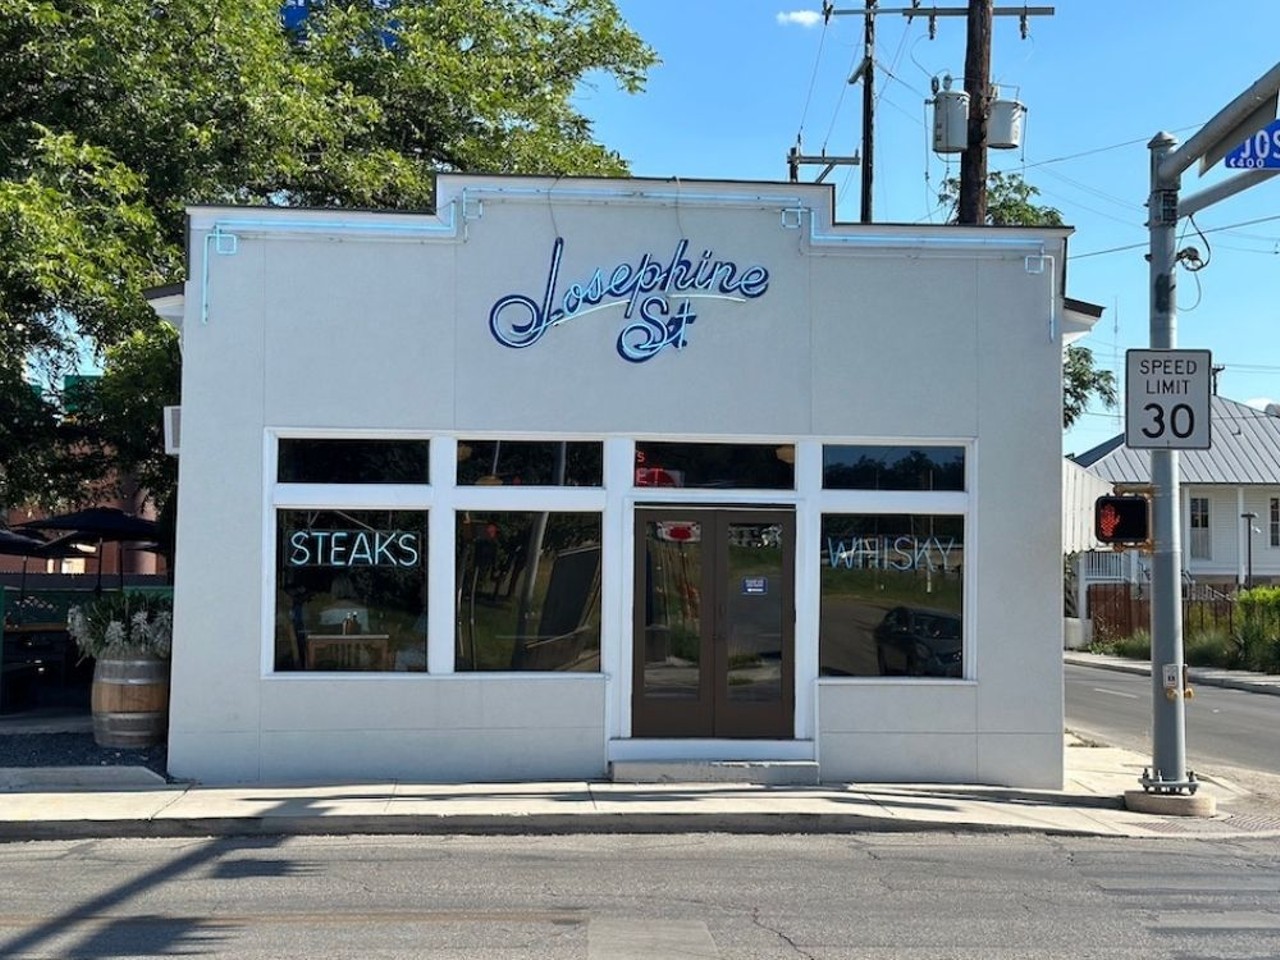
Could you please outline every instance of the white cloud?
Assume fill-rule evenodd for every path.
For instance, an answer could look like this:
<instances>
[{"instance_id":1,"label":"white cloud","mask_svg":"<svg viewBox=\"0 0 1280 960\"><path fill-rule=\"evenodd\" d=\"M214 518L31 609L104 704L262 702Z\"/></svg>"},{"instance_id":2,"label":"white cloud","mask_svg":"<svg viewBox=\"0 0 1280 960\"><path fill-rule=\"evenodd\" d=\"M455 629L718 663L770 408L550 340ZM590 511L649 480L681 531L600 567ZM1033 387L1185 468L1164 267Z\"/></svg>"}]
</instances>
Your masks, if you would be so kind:
<instances>
[{"instance_id":1,"label":"white cloud","mask_svg":"<svg viewBox=\"0 0 1280 960\"><path fill-rule=\"evenodd\" d=\"M796 25L808 28L816 26L822 22L823 16L821 12L809 10L800 10L787 12L779 12L776 18L778 23L783 26Z\"/></svg>"},{"instance_id":2,"label":"white cloud","mask_svg":"<svg viewBox=\"0 0 1280 960\"><path fill-rule=\"evenodd\" d=\"M1258 397L1245 401L1245 405L1264 412L1268 406L1277 402L1268 397Z\"/></svg>"}]
</instances>

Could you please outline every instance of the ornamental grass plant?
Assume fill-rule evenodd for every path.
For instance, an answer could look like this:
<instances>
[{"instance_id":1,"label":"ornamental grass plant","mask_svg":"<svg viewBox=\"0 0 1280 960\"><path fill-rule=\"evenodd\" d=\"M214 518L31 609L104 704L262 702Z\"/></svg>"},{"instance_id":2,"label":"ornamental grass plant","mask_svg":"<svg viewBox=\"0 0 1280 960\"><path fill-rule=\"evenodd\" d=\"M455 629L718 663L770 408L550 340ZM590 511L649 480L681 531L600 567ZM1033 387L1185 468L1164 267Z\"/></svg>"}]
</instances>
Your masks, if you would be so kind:
<instances>
[{"instance_id":1,"label":"ornamental grass plant","mask_svg":"<svg viewBox=\"0 0 1280 960\"><path fill-rule=\"evenodd\" d=\"M149 593L123 591L104 594L88 603L69 608L67 618L68 630L84 658L107 659L169 659L172 643L172 602L169 596Z\"/></svg>"}]
</instances>

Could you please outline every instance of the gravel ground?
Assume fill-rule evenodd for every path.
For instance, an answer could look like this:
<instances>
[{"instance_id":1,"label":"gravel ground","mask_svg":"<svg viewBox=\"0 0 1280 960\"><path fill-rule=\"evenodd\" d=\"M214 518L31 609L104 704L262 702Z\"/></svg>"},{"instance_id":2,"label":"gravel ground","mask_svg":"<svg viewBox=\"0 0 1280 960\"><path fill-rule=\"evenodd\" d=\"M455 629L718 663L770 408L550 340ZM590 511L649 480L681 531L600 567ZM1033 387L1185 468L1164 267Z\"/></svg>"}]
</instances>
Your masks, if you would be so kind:
<instances>
[{"instance_id":1,"label":"gravel ground","mask_svg":"<svg viewBox=\"0 0 1280 960\"><path fill-rule=\"evenodd\" d=\"M97 746L92 733L33 733L29 734L8 734L0 736L0 767L109 766L142 766L167 778L167 747L163 743L151 747L128 749Z\"/></svg>"}]
</instances>

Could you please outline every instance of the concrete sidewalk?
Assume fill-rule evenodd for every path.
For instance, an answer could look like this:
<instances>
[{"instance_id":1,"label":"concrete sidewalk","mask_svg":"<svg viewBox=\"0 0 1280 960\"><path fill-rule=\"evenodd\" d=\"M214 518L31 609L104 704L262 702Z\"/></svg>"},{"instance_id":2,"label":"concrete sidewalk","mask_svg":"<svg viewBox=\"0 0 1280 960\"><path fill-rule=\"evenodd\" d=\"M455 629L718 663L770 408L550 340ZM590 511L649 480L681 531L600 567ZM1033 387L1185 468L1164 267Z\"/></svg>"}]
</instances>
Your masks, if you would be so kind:
<instances>
[{"instance_id":1,"label":"concrete sidewalk","mask_svg":"<svg viewBox=\"0 0 1280 960\"><path fill-rule=\"evenodd\" d=\"M1228 782L1206 778L1201 789L1214 797L1218 815L1204 819L1140 814L1124 809L1123 793L1134 788L1148 759L1126 751L1092 745L1069 733L1066 737L1065 788L1059 792L943 784L794 787L718 784L576 782L454 785L387 783L299 786L210 787L167 783L141 768L56 768L0 771L0 839L293 834L465 834L755 832L819 833L888 831L1017 832L1104 837L1199 837L1280 836L1280 808L1259 805L1256 797Z\"/></svg>"},{"instance_id":2,"label":"concrete sidewalk","mask_svg":"<svg viewBox=\"0 0 1280 960\"><path fill-rule=\"evenodd\" d=\"M1048 791L947 784L853 784L816 786L766 786L731 783L665 783L575 782L449 785L401 783L219 787L169 783L139 767L0 768L0 840L104 837L315 834L501 834L741 832L849 833L878 831L1015 832L1107 837L1280 837L1280 790L1263 797L1217 776L1203 776L1199 795L1212 796L1217 812L1214 817L1196 818L1138 813L1125 809L1124 792L1135 790L1151 757L1090 743L1071 733L1065 735L1064 790ZM1280 694L1280 678L1191 670L1192 681ZM1147 665L1067 651L1066 661L1149 674Z\"/></svg>"}]
</instances>

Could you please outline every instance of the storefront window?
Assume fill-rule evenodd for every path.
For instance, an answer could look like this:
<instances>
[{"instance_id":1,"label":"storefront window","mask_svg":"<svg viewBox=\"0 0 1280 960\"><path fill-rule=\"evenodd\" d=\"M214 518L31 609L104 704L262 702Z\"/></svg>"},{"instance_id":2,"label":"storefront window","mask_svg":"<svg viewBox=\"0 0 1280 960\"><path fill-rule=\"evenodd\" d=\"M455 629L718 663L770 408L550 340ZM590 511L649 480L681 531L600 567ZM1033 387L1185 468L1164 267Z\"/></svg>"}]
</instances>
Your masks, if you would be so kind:
<instances>
[{"instance_id":1,"label":"storefront window","mask_svg":"<svg viewBox=\"0 0 1280 960\"><path fill-rule=\"evenodd\" d=\"M711 443L673 443L640 441L635 446L635 486L640 487L794 490L794 446Z\"/></svg>"},{"instance_id":2,"label":"storefront window","mask_svg":"<svg viewBox=\"0 0 1280 960\"><path fill-rule=\"evenodd\" d=\"M601 486L603 481L603 444L598 442L556 441L458 440L457 484L461 486L482 485L564 486Z\"/></svg>"},{"instance_id":3,"label":"storefront window","mask_svg":"<svg viewBox=\"0 0 1280 960\"><path fill-rule=\"evenodd\" d=\"M277 510L277 579L275 669L279 671L426 671L427 512L419 511L329 510Z\"/></svg>"},{"instance_id":4,"label":"storefront window","mask_svg":"<svg viewBox=\"0 0 1280 960\"><path fill-rule=\"evenodd\" d=\"M456 670L465 671L600 671L600 576L602 516L594 513L503 512L467 512L457 515L457 551Z\"/></svg>"},{"instance_id":5,"label":"storefront window","mask_svg":"<svg viewBox=\"0 0 1280 960\"><path fill-rule=\"evenodd\" d=\"M828 445L823 447L823 488L833 490L954 491L963 491L965 487L965 452L963 447L847 445Z\"/></svg>"},{"instance_id":6,"label":"storefront window","mask_svg":"<svg viewBox=\"0 0 1280 960\"><path fill-rule=\"evenodd\" d=\"M826 515L822 516L819 643L820 675L833 677L903 676L929 678L959 678L963 676L963 603L964 519L956 515Z\"/></svg>"},{"instance_id":7,"label":"storefront window","mask_svg":"<svg viewBox=\"0 0 1280 960\"><path fill-rule=\"evenodd\" d=\"M424 440L308 439L280 438L279 442L278 481L285 483L329 483L336 484L381 483L426 484L429 479L429 442Z\"/></svg>"}]
</instances>

